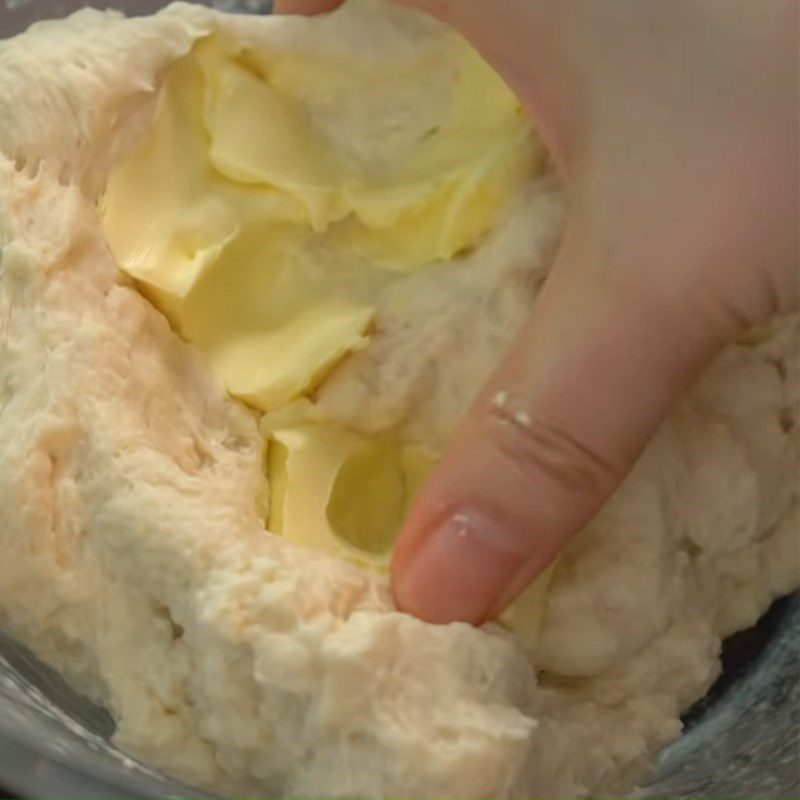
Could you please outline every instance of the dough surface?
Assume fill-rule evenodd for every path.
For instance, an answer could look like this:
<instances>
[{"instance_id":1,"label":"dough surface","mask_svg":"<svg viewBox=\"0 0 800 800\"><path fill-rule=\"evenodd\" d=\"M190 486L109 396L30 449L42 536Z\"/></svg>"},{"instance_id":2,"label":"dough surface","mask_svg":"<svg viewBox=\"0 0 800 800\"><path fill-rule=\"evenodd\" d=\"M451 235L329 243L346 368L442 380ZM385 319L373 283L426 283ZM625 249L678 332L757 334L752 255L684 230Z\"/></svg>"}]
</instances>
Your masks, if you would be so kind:
<instances>
[{"instance_id":1,"label":"dough surface","mask_svg":"<svg viewBox=\"0 0 800 800\"><path fill-rule=\"evenodd\" d=\"M117 267L98 208L110 170L148 130L169 67L209 34L220 34L267 53L325 53L377 65L436 46L442 27L377 0L360 0L329 16L309 19L236 17L180 3L153 17L126 20L115 13L87 10L0 44L0 517L0 624L114 715L119 746L187 781L230 796L569 797L626 792L642 777L660 747L680 733L679 713L705 692L718 673L720 638L755 622L773 598L797 586L797 317L776 320L727 348L660 430L625 483L593 523L570 543L552 579L540 637L531 649L498 626L431 626L392 609L385 577L280 539L265 531L268 497L257 414L225 393L203 361ZM378 333L328 375L314 399L329 418L368 432L399 426L410 437L442 444L522 322L547 272L559 234L563 201L553 178L539 174L471 254L405 274L375 311ZM339 115L357 145L359 120Z\"/></svg>"}]
</instances>

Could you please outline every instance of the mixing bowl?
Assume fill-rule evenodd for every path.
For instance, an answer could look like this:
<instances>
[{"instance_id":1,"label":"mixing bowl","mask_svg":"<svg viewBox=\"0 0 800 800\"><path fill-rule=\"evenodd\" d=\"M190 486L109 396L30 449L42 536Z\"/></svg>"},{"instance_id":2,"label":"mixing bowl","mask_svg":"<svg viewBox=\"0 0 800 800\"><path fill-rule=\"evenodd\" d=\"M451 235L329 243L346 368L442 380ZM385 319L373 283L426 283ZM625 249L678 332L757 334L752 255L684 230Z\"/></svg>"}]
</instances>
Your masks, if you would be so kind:
<instances>
[{"instance_id":1,"label":"mixing bowl","mask_svg":"<svg viewBox=\"0 0 800 800\"><path fill-rule=\"evenodd\" d=\"M685 735L662 753L653 779L637 793L643 797L800 798L800 596L796 595L777 601L755 628L728 639L722 651L723 675L705 698L685 715ZM206 793L171 780L117 750L111 742L115 723L106 712L75 693L54 673L16 643L0 634L0 788L28 797L137 798L208 797ZM79 0L0 0L0 39L18 33L37 19L63 16L85 4ZM124 0L115 3L99 0L95 5L116 7L130 14L148 14L165 4L156 0ZM216 0L212 4L225 11L269 12L269 0Z\"/></svg>"}]
</instances>

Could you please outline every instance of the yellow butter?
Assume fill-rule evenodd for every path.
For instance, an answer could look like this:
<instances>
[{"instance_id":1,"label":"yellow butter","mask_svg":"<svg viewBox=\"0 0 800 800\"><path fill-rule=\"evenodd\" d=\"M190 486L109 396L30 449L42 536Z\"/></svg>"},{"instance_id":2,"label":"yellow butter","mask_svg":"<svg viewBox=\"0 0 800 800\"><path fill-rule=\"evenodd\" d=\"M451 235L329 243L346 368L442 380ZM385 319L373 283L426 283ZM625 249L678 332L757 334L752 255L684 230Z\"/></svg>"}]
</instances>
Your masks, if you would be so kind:
<instances>
[{"instance_id":1,"label":"yellow butter","mask_svg":"<svg viewBox=\"0 0 800 800\"><path fill-rule=\"evenodd\" d=\"M384 571L388 570L392 546L403 522L423 485L439 460L439 454L427 448L408 444L392 434L369 436L319 419L314 406L301 402L263 419L262 428L268 440L268 477L271 490L271 504L268 529L295 542L348 560L363 567ZM526 646L534 647L544 617L547 593L555 568L550 567L522 593L498 620L517 634Z\"/></svg>"},{"instance_id":2,"label":"yellow butter","mask_svg":"<svg viewBox=\"0 0 800 800\"><path fill-rule=\"evenodd\" d=\"M372 315L372 309L345 302L333 300L312 305L277 328L208 343L207 352L218 373L229 392L260 409L278 408L295 398L313 391L324 378L328 369L348 352L365 347L367 340L363 333Z\"/></svg>"},{"instance_id":3,"label":"yellow butter","mask_svg":"<svg viewBox=\"0 0 800 800\"><path fill-rule=\"evenodd\" d=\"M393 273L419 268L469 250L485 235L531 170L539 151L514 95L465 42L453 35L445 46L371 72L345 60L266 54L246 50L225 38L210 36L172 68L161 93L154 123L145 138L112 170L101 206L109 242L122 268L139 281L144 291L166 312L184 337L199 347L230 392L266 411L301 396L342 357L365 344L365 334L381 294ZM456 75L440 94L428 98L423 87L432 69ZM396 119L426 120L423 131L396 125ZM341 107L353 109L352 132L342 121ZM325 128L324 120L338 119L338 127ZM359 272L378 272L367 281ZM319 323L319 333L306 327Z\"/></svg>"}]
</instances>

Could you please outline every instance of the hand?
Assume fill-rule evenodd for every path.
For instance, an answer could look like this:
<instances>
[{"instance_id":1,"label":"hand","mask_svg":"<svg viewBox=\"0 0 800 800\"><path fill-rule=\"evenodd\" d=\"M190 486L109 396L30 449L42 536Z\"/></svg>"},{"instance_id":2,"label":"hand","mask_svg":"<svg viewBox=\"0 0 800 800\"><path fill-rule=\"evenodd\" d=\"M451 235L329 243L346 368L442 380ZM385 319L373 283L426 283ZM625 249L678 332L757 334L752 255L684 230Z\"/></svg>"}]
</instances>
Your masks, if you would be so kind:
<instances>
[{"instance_id":1,"label":"hand","mask_svg":"<svg viewBox=\"0 0 800 800\"><path fill-rule=\"evenodd\" d=\"M405 0L455 26L481 51L519 95L548 145L565 183L569 212L560 253L524 330L460 427L444 459L425 488L396 545L392 571L395 597L400 608L432 622L481 622L499 613L558 553L570 536L589 521L618 485L667 412L721 347L753 324L798 306L798 6L795 0L605 0ZM314 13L336 7L335 0L278 0L278 10Z\"/></svg>"}]
</instances>

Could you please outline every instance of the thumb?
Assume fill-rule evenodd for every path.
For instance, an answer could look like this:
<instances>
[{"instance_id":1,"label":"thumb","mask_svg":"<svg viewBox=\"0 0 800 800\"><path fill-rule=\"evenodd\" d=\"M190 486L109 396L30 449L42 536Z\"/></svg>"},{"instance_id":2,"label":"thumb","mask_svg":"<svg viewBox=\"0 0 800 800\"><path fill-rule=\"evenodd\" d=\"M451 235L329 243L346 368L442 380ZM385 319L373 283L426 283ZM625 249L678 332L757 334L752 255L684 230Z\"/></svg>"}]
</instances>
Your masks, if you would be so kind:
<instances>
[{"instance_id":1,"label":"thumb","mask_svg":"<svg viewBox=\"0 0 800 800\"><path fill-rule=\"evenodd\" d=\"M495 616L551 562L569 537L588 522L618 485L665 414L696 375L734 332L708 314L686 312L687 287L647 289L636 271L607 269L588 252L566 246L539 296L531 318L506 359L479 398L417 502L396 545L392 567L393 589L398 607L431 622L465 621L477 624Z\"/></svg>"}]
</instances>

